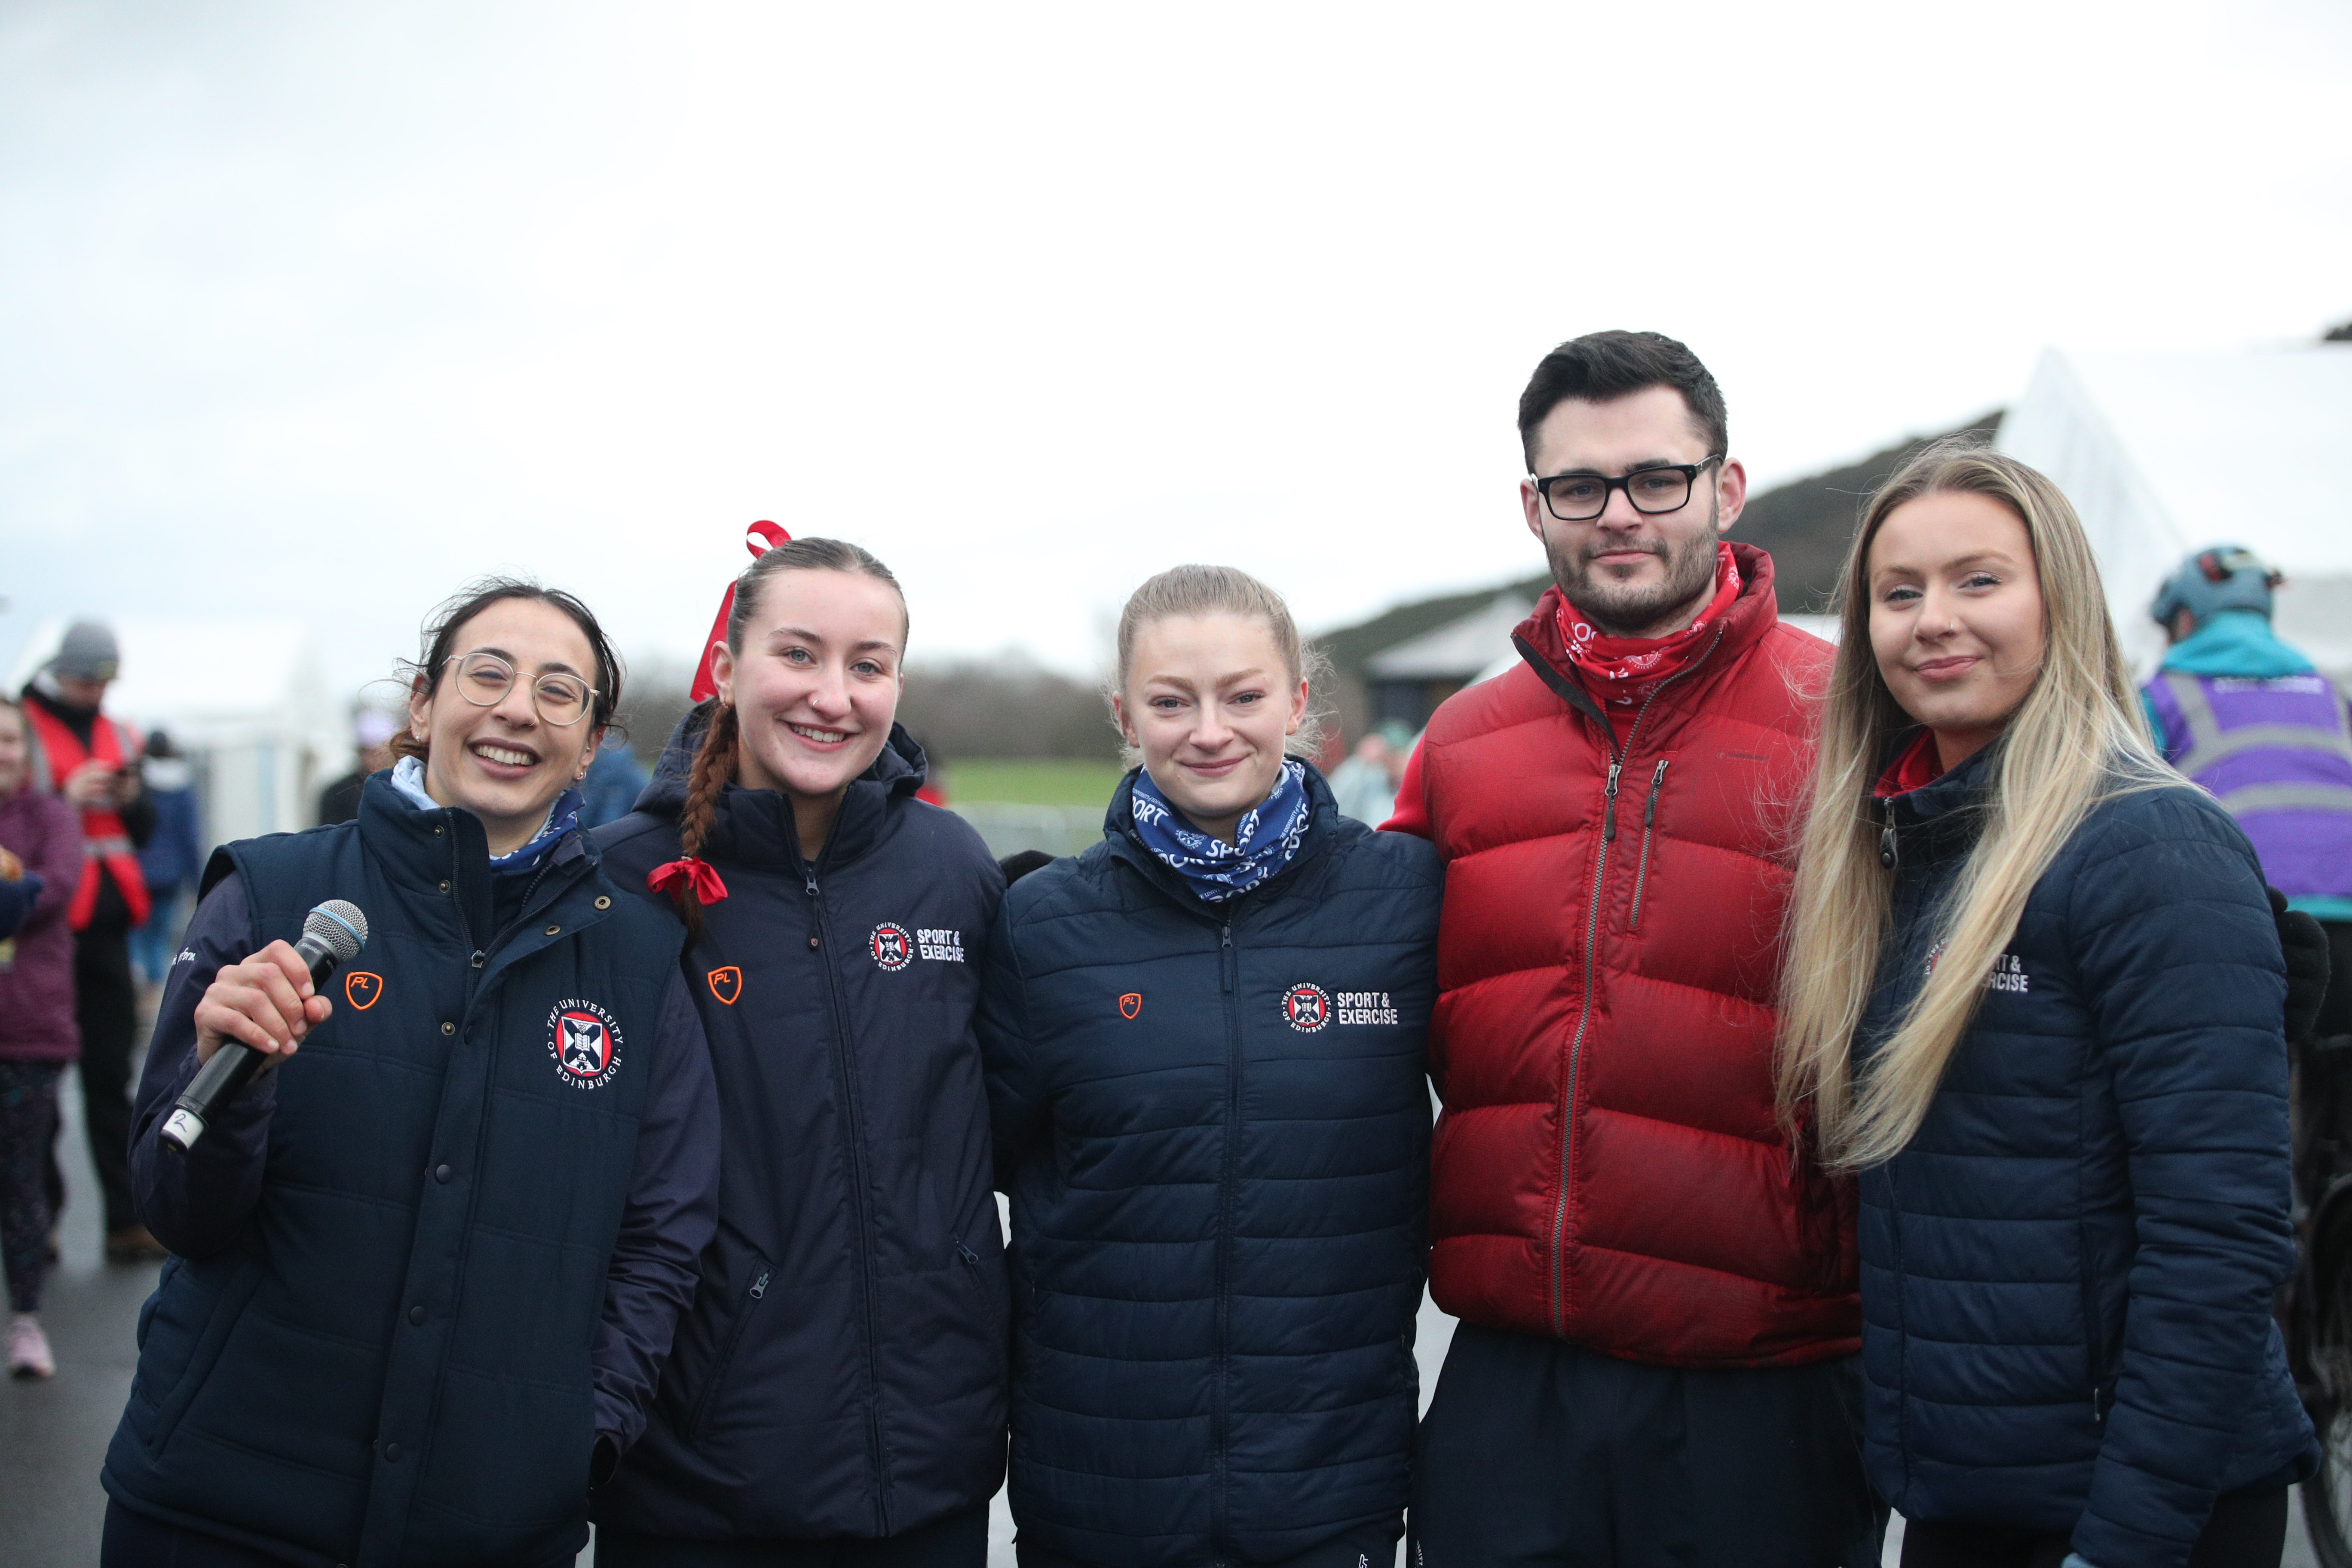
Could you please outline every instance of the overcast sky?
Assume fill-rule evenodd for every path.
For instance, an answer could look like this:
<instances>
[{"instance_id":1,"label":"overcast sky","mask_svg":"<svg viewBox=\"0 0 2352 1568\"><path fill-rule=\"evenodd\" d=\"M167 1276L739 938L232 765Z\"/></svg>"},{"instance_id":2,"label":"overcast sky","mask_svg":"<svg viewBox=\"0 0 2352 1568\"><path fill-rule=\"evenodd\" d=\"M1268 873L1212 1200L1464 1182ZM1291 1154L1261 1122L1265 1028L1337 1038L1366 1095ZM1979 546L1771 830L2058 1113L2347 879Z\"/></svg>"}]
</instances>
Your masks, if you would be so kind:
<instances>
[{"instance_id":1,"label":"overcast sky","mask_svg":"<svg viewBox=\"0 0 2352 1568\"><path fill-rule=\"evenodd\" d=\"M1224 561L1264 574L1314 627L1538 565L1517 513L1516 394L1552 342L1598 327L1655 327L1688 341L1727 389L1734 452L1769 483L2014 398L2042 346L2166 348L2302 340L2352 314L2352 6L2286 4L1415 6L181 5L0 2L0 661L44 614L296 614L315 624L339 681L382 674L431 603L478 572L519 567L581 591L635 655L692 649L755 517L861 541L898 570L912 601L916 658L1024 647L1058 667L1088 668L1127 590L1179 560Z\"/></svg>"}]
</instances>

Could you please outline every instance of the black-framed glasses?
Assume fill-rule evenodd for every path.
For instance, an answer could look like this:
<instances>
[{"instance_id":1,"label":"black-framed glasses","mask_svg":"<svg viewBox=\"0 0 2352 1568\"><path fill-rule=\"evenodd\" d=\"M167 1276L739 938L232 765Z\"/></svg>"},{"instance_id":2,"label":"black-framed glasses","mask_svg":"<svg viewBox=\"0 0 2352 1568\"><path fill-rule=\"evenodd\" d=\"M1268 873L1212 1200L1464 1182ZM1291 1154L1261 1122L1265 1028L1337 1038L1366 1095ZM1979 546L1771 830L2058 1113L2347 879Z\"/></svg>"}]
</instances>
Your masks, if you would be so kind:
<instances>
[{"instance_id":1,"label":"black-framed glasses","mask_svg":"<svg viewBox=\"0 0 2352 1568\"><path fill-rule=\"evenodd\" d=\"M501 655L478 650L454 659L453 686L459 696L475 706L490 708L505 699L518 677L514 666ZM533 709L541 721L562 728L578 722L589 711L596 690L578 676L551 671L530 682Z\"/></svg>"},{"instance_id":2,"label":"black-framed glasses","mask_svg":"<svg viewBox=\"0 0 2352 1568\"><path fill-rule=\"evenodd\" d=\"M1696 464L1648 466L1615 479L1591 472L1573 472L1541 478L1530 476L1530 481L1543 496L1547 508L1556 519L1565 521L1592 521L1605 510L1611 491L1622 489L1635 510L1649 516L1675 511L1687 503L1697 474L1722 461L1724 454L1715 454Z\"/></svg>"}]
</instances>

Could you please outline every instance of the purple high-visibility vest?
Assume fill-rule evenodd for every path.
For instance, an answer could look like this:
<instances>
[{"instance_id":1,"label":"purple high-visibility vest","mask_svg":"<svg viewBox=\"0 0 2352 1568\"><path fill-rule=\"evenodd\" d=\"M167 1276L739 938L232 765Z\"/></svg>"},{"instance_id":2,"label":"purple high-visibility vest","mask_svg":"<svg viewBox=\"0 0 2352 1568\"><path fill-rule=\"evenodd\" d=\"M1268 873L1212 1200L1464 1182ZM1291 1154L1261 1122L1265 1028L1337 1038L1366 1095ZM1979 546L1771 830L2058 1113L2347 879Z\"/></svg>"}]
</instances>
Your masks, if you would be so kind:
<instances>
[{"instance_id":1,"label":"purple high-visibility vest","mask_svg":"<svg viewBox=\"0 0 2352 1568\"><path fill-rule=\"evenodd\" d=\"M2352 898L2352 727L2343 698L2325 677L2315 673L2268 679L2199 676L2166 669L2147 683L2145 692L2164 730L2164 752L2180 773L2215 795L2238 820L2261 858L2266 878L2290 898Z\"/></svg>"}]
</instances>

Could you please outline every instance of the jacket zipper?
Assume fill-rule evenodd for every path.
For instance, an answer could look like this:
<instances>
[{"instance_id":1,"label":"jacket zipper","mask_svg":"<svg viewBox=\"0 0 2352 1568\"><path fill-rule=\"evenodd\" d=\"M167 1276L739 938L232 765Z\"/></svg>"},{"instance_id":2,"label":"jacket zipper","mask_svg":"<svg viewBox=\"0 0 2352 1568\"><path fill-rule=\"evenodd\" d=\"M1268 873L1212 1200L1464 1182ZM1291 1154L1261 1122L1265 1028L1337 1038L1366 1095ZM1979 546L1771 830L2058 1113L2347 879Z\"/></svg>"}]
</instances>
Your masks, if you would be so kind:
<instances>
[{"instance_id":1,"label":"jacket zipper","mask_svg":"<svg viewBox=\"0 0 2352 1568\"><path fill-rule=\"evenodd\" d=\"M718 1392L724 1380L751 1316L752 1306L764 1298L772 1270L762 1265L746 1293L747 1298L737 1312L706 1384L698 1397L686 1432L688 1446L699 1446Z\"/></svg>"},{"instance_id":2,"label":"jacket zipper","mask_svg":"<svg viewBox=\"0 0 2352 1568\"><path fill-rule=\"evenodd\" d=\"M1230 1524L1228 1392L1232 1374L1230 1347L1230 1298L1241 1092L1241 1059L1237 994L1237 957L1232 938L1232 921L1229 915L1220 928L1220 975L1225 1012L1228 1083L1221 1180L1216 1274L1217 1297L1216 1331L1217 1372L1213 1401L1216 1489L1213 1512L1213 1551L1219 1565L1225 1562Z\"/></svg>"},{"instance_id":3,"label":"jacket zipper","mask_svg":"<svg viewBox=\"0 0 2352 1568\"><path fill-rule=\"evenodd\" d=\"M870 1246L870 1221L867 1210L868 1176L850 1041L848 1013L842 996L833 942L824 940L824 905L814 866L804 867L805 889L835 1026L837 1068L841 1077L846 1146L850 1156L853 1200L868 1383L866 1410L870 1451L877 1483L880 1534L887 1536L890 1531L890 1481L884 1462L877 1408L879 1380Z\"/></svg>"},{"instance_id":4,"label":"jacket zipper","mask_svg":"<svg viewBox=\"0 0 2352 1568\"><path fill-rule=\"evenodd\" d=\"M1564 1256L1570 1194L1577 1093L1582 1046L1591 1014L1595 946L1610 845L1615 837L1614 810L1622 769L1650 709L1663 690L1706 664L1726 630L1719 625L1715 637L1698 659L1662 682L1643 703L1621 749L1604 711L1598 720L1612 757L1606 779L1601 841L1596 851L1582 954L1580 1009L1571 1039L1563 1101L1559 1187L1552 1229L1550 1269L1551 1316L1554 1333L1565 1335Z\"/></svg>"},{"instance_id":5,"label":"jacket zipper","mask_svg":"<svg viewBox=\"0 0 2352 1568\"><path fill-rule=\"evenodd\" d=\"M1629 932L1638 931L1646 879L1646 867L1653 842L1655 815L1663 783L1670 760L1663 758L1657 763L1644 810L1643 836L1628 927Z\"/></svg>"}]
</instances>

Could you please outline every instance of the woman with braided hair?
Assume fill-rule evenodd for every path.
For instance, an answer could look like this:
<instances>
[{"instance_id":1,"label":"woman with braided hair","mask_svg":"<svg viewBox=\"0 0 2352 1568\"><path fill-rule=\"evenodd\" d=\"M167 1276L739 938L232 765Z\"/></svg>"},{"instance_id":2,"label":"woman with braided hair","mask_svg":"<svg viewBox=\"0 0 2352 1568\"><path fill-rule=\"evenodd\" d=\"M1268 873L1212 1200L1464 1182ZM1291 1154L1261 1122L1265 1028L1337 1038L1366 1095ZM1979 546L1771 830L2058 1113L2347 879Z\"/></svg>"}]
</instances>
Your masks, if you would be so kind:
<instances>
[{"instance_id":1,"label":"woman with braided hair","mask_svg":"<svg viewBox=\"0 0 2352 1568\"><path fill-rule=\"evenodd\" d=\"M862 548L760 526L772 542L730 591L683 721L635 813L596 832L616 879L677 910L690 934L682 960L709 1037L723 1114L720 1222L646 1435L594 1503L601 1568L716 1564L980 1568L1005 1453L1005 1293L981 1062L973 1029L982 942L1003 896L1003 879L974 830L916 795L926 776L923 752L895 722L908 616L895 578Z\"/></svg>"}]
</instances>

